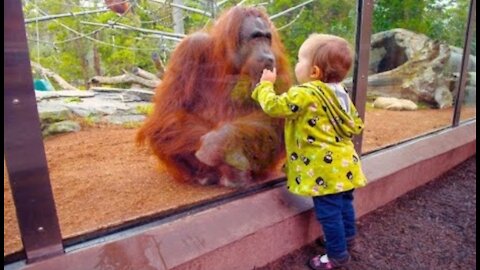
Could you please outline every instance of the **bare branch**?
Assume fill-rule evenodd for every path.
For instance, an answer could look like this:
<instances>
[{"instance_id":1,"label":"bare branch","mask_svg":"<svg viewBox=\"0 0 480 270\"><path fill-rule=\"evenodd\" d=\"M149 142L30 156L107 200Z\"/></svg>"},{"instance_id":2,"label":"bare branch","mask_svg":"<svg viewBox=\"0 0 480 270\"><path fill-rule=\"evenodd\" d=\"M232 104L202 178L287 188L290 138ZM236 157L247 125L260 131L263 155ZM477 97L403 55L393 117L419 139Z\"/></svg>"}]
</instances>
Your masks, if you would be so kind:
<instances>
[{"instance_id":1,"label":"bare branch","mask_svg":"<svg viewBox=\"0 0 480 270\"><path fill-rule=\"evenodd\" d=\"M231 0L224 0L217 3L218 8L219 7L225 4Z\"/></svg>"},{"instance_id":2,"label":"bare branch","mask_svg":"<svg viewBox=\"0 0 480 270\"><path fill-rule=\"evenodd\" d=\"M286 14L301 7L302 7L315 1L316 0L308 0L303 3L288 9L274 15L270 16L270 19L273 20Z\"/></svg>"},{"instance_id":3,"label":"bare branch","mask_svg":"<svg viewBox=\"0 0 480 270\"><path fill-rule=\"evenodd\" d=\"M59 21L58 19L54 19L55 22L71 32L72 32L79 36L79 38L84 38L94 42L117 48L128 49L138 51L154 51L158 49L149 48L149 49L145 48L127 47L113 44L109 43L96 39L93 38L89 36L91 33L87 34L79 32L72 28L60 22ZM37 10L38 10L42 13L47 16L48 14L37 6L36 5ZM57 42L53 44L57 44L61 42Z\"/></svg>"},{"instance_id":4,"label":"bare branch","mask_svg":"<svg viewBox=\"0 0 480 270\"><path fill-rule=\"evenodd\" d=\"M240 2L236 4L236 6L240 6L247 0L244 0L240 1Z\"/></svg>"},{"instance_id":5,"label":"bare branch","mask_svg":"<svg viewBox=\"0 0 480 270\"><path fill-rule=\"evenodd\" d=\"M140 34L139 36L143 38L151 38L163 40L168 40L173 41L179 43L182 39L162 35L154 34Z\"/></svg>"},{"instance_id":6,"label":"bare branch","mask_svg":"<svg viewBox=\"0 0 480 270\"><path fill-rule=\"evenodd\" d=\"M172 33L161 31L147 29L135 27L124 24L118 23L119 22L105 24L99 23L95 23L91 22L81 21L80 23L87 25L90 25L108 27L118 29L127 30L131 30L140 32L153 34L161 36L170 37L177 41L181 40L181 39L186 36L184 34L180 34Z\"/></svg>"},{"instance_id":7,"label":"bare branch","mask_svg":"<svg viewBox=\"0 0 480 270\"><path fill-rule=\"evenodd\" d=\"M296 16L293 20L282 26L277 29L279 31L281 31L292 25L294 23L299 19L305 8L305 5Z\"/></svg>"},{"instance_id":8,"label":"bare branch","mask_svg":"<svg viewBox=\"0 0 480 270\"><path fill-rule=\"evenodd\" d=\"M101 27L89 33L85 33L81 36L79 36L61 41L62 42L56 42L56 44L68 43L69 42L83 38L85 36L90 36L94 35L97 36L97 35L100 31L104 30L105 27ZM132 9L134 5L130 5L126 11L113 21L115 23L119 21Z\"/></svg>"},{"instance_id":9,"label":"bare branch","mask_svg":"<svg viewBox=\"0 0 480 270\"><path fill-rule=\"evenodd\" d=\"M61 18L66 17L77 16L81 16L90 14L101 13L109 11L109 9L107 8L102 8L104 9L93 10L81 12L73 13L72 12L68 13L59 14L53 15L49 15L40 17L25 19L25 24L36 22L45 21Z\"/></svg>"},{"instance_id":10,"label":"bare branch","mask_svg":"<svg viewBox=\"0 0 480 270\"><path fill-rule=\"evenodd\" d=\"M208 17L212 17L212 15L210 12L194 8L182 5L171 3L169 1L163 0L149 0L156 3L158 3L163 4L178 8L189 11L197 13Z\"/></svg>"}]
</instances>

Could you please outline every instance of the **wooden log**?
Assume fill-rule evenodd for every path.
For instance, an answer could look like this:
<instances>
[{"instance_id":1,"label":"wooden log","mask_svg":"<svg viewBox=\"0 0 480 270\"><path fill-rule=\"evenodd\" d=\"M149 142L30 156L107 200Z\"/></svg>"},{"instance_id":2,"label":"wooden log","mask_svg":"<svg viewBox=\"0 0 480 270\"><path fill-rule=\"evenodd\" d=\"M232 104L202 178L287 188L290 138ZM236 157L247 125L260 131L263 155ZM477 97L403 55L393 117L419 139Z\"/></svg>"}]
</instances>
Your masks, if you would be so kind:
<instances>
[{"instance_id":1,"label":"wooden log","mask_svg":"<svg viewBox=\"0 0 480 270\"><path fill-rule=\"evenodd\" d=\"M134 67L132 70L132 73L138 76L142 77L146 79L153 80L158 80L159 78L154 74L142 69L138 67Z\"/></svg>"},{"instance_id":2,"label":"wooden log","mask_svg":"<svg viewBox=\"0 0 480 270\"><path fill-rule=\"evenodd\" d=\"M48 69L43 67L39 64L35 62L31 61L31 67L40 72L40 74L50 77L57 82L57 83L62 89L63 90L80 90L70 84L59 75L56 73Z\"/></svg>"},{"instance_id":3,"label":"wooden log","mask_svg":"<svg viewBox=\"0 0 480 270\"><path fill-rule=\"evenodd\" d=\"M91 78L90 82L96 84L111 84L132 83L137 83L146 86L150 88L155 88L160 82L160 80L151 80L140 77L130 73L125 73L125 74L117 76L107 77L109 76L95 76Z\"/></svg>"}]
</instances>

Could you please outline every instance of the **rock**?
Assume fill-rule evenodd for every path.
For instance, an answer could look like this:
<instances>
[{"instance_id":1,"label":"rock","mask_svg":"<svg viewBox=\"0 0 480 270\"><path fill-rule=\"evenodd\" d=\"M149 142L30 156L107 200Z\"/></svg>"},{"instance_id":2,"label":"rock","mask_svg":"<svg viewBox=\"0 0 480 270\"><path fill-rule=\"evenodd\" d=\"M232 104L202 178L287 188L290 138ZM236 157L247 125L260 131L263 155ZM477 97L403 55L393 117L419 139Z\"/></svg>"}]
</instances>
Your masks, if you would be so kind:
<instances>
[{"instance_id":1,"label":"rock","mask_svg":"<svg viewBox=\"0 0 480 270\"><path fill-rule=\"evenodd\" d=\"M149 90L135 89L128 89L127 92L133 94L137 96L143 101L151 102L154 94L154 92Z\"/></svg>"},{"instance_id":2,"label":"rock","mask_svg":"<svg viewBox=\"0 0 480 270\"><path fill-rule=\"evenodd\" d=\"M43 131L42 129L42 134L44 137L56 134L62 133L73 132L77 132L81 130L81 128L79 124L73 121L67 120L65 121L64 121L53 123L47 126Z\"/></svg>"},{"instance_id":3,"label":"rock","mask_svg":"<svg viewBox=\"0 0 480 270\"><path fill-rule=\"evenodd\" d=\"M153 111L153 105L151 102L147 102L141 101L143 102L130 102L125 104L130 108L124 113L134 115L142 114L140 115L145 115L146 113L146 107L151 107Z\"/></svg>"},{"instance_id":4,"label":"rock","mask_svg":"<svg viewBox=\"0 0 480 270\"><path fill-rule=\"evenodd\" d=\"M467 85L474 86L476 86L476 71L474 72L469 72L468 75L467 81Z\"/></svg>"},{"instance_id":5,"label":"rock","mask_svg":"<svg viewBox=\"0 0 480 270\"><path fill-rule=\"evenodd\" d=\"M434 92L434 99L436 102L436 106L441 109L451 107L453 104L453 96L449 88L444 85L440 85Z\"/></svg>"},{"instance_id":6,"label":"rock","mask_svg":"<svg viewBox=\"0 0 480 270\"><path fill-rule=\"evenodd\" d=\"M72 117L72 114L68 108L64 106L56 104L51 104L46 103L42 104L38 104L38 110L40 119L42 123L47 124L61 121L66 120Z\"/></svg>"},{"instance_id":7,"label":"rock","mask_svg":"<svg viewBox=\"0 0 480 270\"><path fill-rule=\"evenodd\" d=\"M464 96L464 103L467 104L472 105L476 104L476 72L468 72L468 74L466 80L466 84ZM450 81L450 88L453 89L452 94L454 98L456 97L458 88L459 78L460 74L457 72L453 74L452 78Z\"/></svg>"},{"instance_id":8,"label":"rock","mask_svg":"<svg viewBox=\"0 0 480 270\"><path fill-rule=\"evenodd\" d=\"M138 96L133 94L125 93L103 93L97 95L98 99L106 100L109 101L109 100L125 102L125 103L130 102L138 102L143 100Z\"/></svg>"},{"instance_id":9,"label":"rock","mask_svg":"<svg viewBox=\"0 0 480 270\"><path fill-rule=\"evenodd\" d=\"M108 100L103 100L91 98L89 99L83 99L83 102L79 103L67 103L63 105L68 108L75 114L84 117L95 115L110 115L118 112L119 111L126 111L130 108L124 103L120 101Z\"/></svg>"},{"instance_id":10,"label":"rock","mask_svg":"<svg viewBox=\"0 0 480 270\"><path fill-rule=\"evenodd\" d=\"M92 97L96 94L92 91L81 91L71 90L51 91L37 91L36 89L35 94L37 101L45 99L57 98L62 97L77 97L81 98Z\"/></svg>"},{"instance_id":11,"label":"rock","mask_svg":"<svg viewBox=\"0 0 480 270\"><path fill-rule=\"evenodd\" d=\"M135 95L143 101L151 102L153 96L155 92L153 90L137 88L128 89L114 88L96 87L92 87L92 90L98 93L114 93L121 94L119 93Z\"/></svg>"},{"instance_id":12,"label":"rock","mask_svg":"<svg viewBox=\"0 0 480 270\"><path fill-rule=\"evenodd\" d=\"M143 115L110 115L103 118L103 119L110 123L115 124L135 123L139 123L144 121L146 117Z\"/></svg>"},{"instance_id":13,"label":"rock","mask_svg":"<svg viewBox=\"0 0 480 270\"><path fill-rule=\"evenodd\" d=\"M467 85L465 89L464 102L465 104L470 105L476 105L476 86L473 86Z\"/></svg>"},{"instance_id":14,"label":"rock","mask_svg":"<svg viewBox=\"0 0 480 270\"><path fill-rule=\"evenodd\" d=\"M463 49L458 47L450 46L450 56L446 69L447 72L452 73L459 73L460 71L461 63L463 55ZM476 71L476 56L474 55L470 55L469 61L467 65L467 71L471 72L472 71Z\"/></svg>"},{"instance_id":15,"label":"rock","mask_svg":"<svg viewBox=\"0 0 480 270\"><path fill-rule=\"evenodd\" d=\"M145 120L145 110L140 108L151 107L152 103L142 100L151 100L154 92L146 90L138 89L131 90L106 88L108 89L96 89L95 92L91 91L47 91L37 94L37 106L41 121L41 127L45 136L58 133L75 131L79 130L80 126L74 122L65 121L77 116L81 117L90 122L106 122L115 124L135 126ZM51 123L58 123L54 125Z\"/></svg>"},{"instance_id":16,"label":"rock","mask_svg":"<svg viewBox=\"0 0 480 270\"><path fill-rule=\"evenodd\" d=\"M458 64L458 50L448 45L421 34L417 34L403 29L393 29L372 35L371 46L371 55L369 65L368 90L369 95L394 97L411 100L415 102L422 101L434 107L441 108L453 106L453 92L454 90L451 70ZM475 57L471 56L469 69L475 69ZM452 49L454 57L450 58Z\"/></svg>"},{"instance_id":17,"label":"rock","mask_svg":"<svg viewBox=\"0 0 480 270\"><path fill-rule=\"evenodd\" d=\"M413 101L405 99L401 99L390 97L379 97L373 102L373 107L382 109L393 110L417 110L418 106Z\"/></svg>"}]
</instances>

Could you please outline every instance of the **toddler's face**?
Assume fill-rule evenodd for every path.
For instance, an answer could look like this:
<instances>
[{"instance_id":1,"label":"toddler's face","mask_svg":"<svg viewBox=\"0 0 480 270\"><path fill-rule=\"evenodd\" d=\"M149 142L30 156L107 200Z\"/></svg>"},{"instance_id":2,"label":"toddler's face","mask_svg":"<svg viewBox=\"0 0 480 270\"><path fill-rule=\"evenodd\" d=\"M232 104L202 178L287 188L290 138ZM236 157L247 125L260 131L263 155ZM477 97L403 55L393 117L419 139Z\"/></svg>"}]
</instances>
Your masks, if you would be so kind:
<instances>
[{"instance_id":1,"label":"toddler's face","mask_svg":"<svg viewBox=\"0 0 480 270\"><path fill-rule=\"evenodd\" d=\"M312 40L307 39L302 45L299 50L298 55L298 61L295 67L295 73L297 80L298 83L303 83L313 80L310 76L312 71L312 56L313 58L312 51L313 44Z\"/></svg>"}]
</instances>

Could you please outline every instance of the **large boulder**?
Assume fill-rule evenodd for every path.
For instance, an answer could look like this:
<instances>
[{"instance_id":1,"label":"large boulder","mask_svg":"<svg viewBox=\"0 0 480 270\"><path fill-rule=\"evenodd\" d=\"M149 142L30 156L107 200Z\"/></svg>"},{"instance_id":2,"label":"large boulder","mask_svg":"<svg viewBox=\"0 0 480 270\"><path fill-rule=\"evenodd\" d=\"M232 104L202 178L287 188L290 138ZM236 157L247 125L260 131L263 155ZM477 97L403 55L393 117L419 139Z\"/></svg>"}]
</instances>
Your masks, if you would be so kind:
<instances>
[{"instance_id":1,"label":"large boulder","mask_svg":"<svg viewBox=\"0 0 480 270\"><path fill-rule=\"evenodd\" d=\"M463 55L463 49L458 47L450 46L450 57L447 65L446 70L449 73L456 73L460 72L461 63ZM469 59L467 66L467 70L470 72L475 72L476 70L476 57L475 55L471 55L470 54Z\"/></svg>"},{"instance_id":2,"label":"large boulder","mask_svg":"<svg viewBox=\"0 0 480 270\"><path fill-rule=\"evenodd\" d=\"M372 35L369 68L368 87L369 95L373 96L392 97L407 99L417 102L423 102L429 104L433 107L442 108L452 106L456 82L453 73L459 70L459 53L458 48L452 47L437 40L433 40L424 35L415 33L404 29L393 29ZM475 64L476 58L472 56L469 65L469 70L475 70Z\"/></svg>"},{"instance_id":3,"label":"large boulder","mask_svg":"<svg viewBox=\"0 0 480 270\"><path fill-rule=\"evenodd\" d=\"M467 78L467 80L465 90L464 98L463 102L468 105L476 105L476 72L469 72Z\"/></svg>"}]
</instances>

